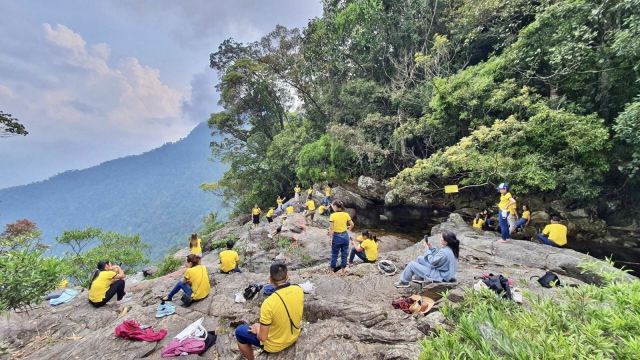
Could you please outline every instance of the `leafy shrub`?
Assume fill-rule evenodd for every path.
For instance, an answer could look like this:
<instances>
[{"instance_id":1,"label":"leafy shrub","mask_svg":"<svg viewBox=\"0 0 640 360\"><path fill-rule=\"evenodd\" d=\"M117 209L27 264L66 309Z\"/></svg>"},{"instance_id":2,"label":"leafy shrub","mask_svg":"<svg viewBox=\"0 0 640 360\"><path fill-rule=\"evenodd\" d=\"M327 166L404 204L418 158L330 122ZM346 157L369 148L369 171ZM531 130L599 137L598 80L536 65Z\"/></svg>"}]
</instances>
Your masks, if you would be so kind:
<instances>
[{"instance_id":1,"label":"leafy shrub","mask_svg":"<svg viewBox=\"0 0 640 360\"><path fill-rule=\"evenodd\" d=\"M324 135L318 140L312 143L305 145L299 153L297 160L296 173L297 177L301 182L311 184L331 180L343 180L348 178L352 155L350 151L340 143L331 139L328 135Z\"/></svg>"},{"instance_id":2,"label":"leafy shrub","mask_svg":"<svg viewBox=\"0 0 640 360\"><path fill-rule=\"evenodd\" d=\"M139 235L126 235L104 231L100 229L88 227L82 230L74 230L66 231L55 240L59 243L66 245L71 249L65 253L65 259L69 266L68 274L76 284L86 287L90 286L90 278L98 262L102 260L108 260L115 264L121 264L122 268L129 272L135 271L142 265L149 262L144 253L149 246L141 241Z\"/></svg>"},{"instance_id":3,"label":"leafy shrub","mask_svg":"<svg viewBox=\"0 0 640 360\"><path fill-rule=\"evenodd\" d=\"M602 287L583 285L577 288L560 288L556 297L540 297L525 292L525 298L528 306L519 305L511 301L498 298L488 290L478 293L470 289L465 294L464 299L459 305L446 301L442 311L449 323L454 324L453 330L440 329L434 337L421 341L423 349L420 359L594 359L637 359L640 353L640 281L612 281Z\"/></svg>"},{"instance_id":4,"label":"leafy shrub","mask_svg":"<svg viewBox=\"0 0 640 360\"><path fill-rule=\"evenodd\" d=\"M171 273L177 270L181 267L184 262L183 260L175 258L173 255L166 255L161 262L157 265L158 269L156 273L153 276L154 278L163 276L167 274Z\"/></svg>"}]
</instances>

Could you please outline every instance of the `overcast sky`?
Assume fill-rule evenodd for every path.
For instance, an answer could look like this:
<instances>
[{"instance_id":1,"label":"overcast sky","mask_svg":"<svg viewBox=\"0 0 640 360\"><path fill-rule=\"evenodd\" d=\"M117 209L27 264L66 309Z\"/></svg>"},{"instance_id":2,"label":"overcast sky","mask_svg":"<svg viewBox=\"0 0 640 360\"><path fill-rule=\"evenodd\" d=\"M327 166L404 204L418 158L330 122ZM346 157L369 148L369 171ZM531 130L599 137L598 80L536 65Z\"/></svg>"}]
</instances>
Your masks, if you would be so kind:
<instances>
[{"instance_id":1,"label":"overcast sky","mask_svg":"<svg viewBox=\"0 0 640 360\"><path fill-rule=\"evenodd\" d=\"M210 113L218 109L215 89L216 75L208 66L208 55L228 36L241 41L255 40L278 24L290 27L303 27L311 18L321 15L321 0L216 0L48 1L0 0L0 110L14 114L27 128L29 135L25 137L0 138L0 188L41 180L66 170L86 168L117 157L140 153L185 136L197 123L205 121Z\"/></svg>"}]
</instances>

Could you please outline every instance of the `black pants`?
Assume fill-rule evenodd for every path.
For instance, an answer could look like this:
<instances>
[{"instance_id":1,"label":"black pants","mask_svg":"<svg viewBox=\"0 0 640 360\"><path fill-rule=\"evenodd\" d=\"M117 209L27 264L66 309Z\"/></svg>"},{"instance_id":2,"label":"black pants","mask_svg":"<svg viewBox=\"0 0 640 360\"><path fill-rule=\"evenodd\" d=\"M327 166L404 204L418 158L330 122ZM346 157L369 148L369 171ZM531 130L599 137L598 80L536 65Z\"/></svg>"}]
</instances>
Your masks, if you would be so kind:
<instances>
[{"instance_id":1,"label":"black pants","mask_svg":"<svg viewBox=\"0 0 640 360\"><path fill-rule=\"evenodd\" d=\"M101 307L107 304L111 299L115 295L117 295L117 300L121 300L125 295L125 281L121 279L116 281L111 284L105 295L105 298L100 302L96 303L90 301L90 303L96 307Z\"/></svg>"}]
</instances>

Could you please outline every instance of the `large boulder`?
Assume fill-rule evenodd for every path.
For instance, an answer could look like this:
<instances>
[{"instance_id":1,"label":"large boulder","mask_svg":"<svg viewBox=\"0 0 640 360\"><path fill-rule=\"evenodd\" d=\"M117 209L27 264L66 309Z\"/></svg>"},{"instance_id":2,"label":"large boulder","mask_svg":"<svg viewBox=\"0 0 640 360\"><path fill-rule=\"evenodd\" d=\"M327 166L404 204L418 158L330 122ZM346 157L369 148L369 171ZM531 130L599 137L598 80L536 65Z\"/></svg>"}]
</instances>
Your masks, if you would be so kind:
<instances>
[{"instance_id":1,"label":"large boulder","mask_svg":"<svg viewBox=\"0 0 640 360\"><path fill-rule=\"evenodd\" d=\"M375 201L380 202L384 201L388 189L384 183L373 178L365 176L360 176L358 179L357 184L359 192L364 196Z\"/></svg>"}]
</instances>

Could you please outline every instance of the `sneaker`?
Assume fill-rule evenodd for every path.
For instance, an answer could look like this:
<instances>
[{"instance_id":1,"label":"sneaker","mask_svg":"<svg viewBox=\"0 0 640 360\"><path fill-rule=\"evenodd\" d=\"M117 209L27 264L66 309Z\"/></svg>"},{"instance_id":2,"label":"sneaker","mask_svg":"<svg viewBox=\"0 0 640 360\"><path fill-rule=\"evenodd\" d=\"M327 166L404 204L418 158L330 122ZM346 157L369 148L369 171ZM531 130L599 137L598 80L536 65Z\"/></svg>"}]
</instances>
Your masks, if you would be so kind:
<instances>
[{"instance_id":1,"label":"sneaker","mask_svg":"<svg viewBox=\"0 0 640 360\"><path fill-rule=\"evenodd\" d=\"M397 288L406 288L410 287L410 284L407 282L399 281L393 284Z\"/></svg>"},{"instance_id":2,"label":"sneaker","mask_svg":"<svg viewBox=\"0 0 640 360\"><path fill-rule=\"evenodd\" d=\"M121 299L122 300L117 300L115 303L116 305L120 305L126 303L132 299L131 297L127 296L126 296Z\"/></svg>"},{"instance_id":3,"label":"sneaker","mask_svg":"<svg viewBox=\"0 0 640 360\"><path fill-rule=\"evenodd\" d=\"M170 302L165 302L163 303L158 305L156 312L156 318L160 318L166 316L168 316L175 313L175 306Z\"/></svg>"}]
</instances>

